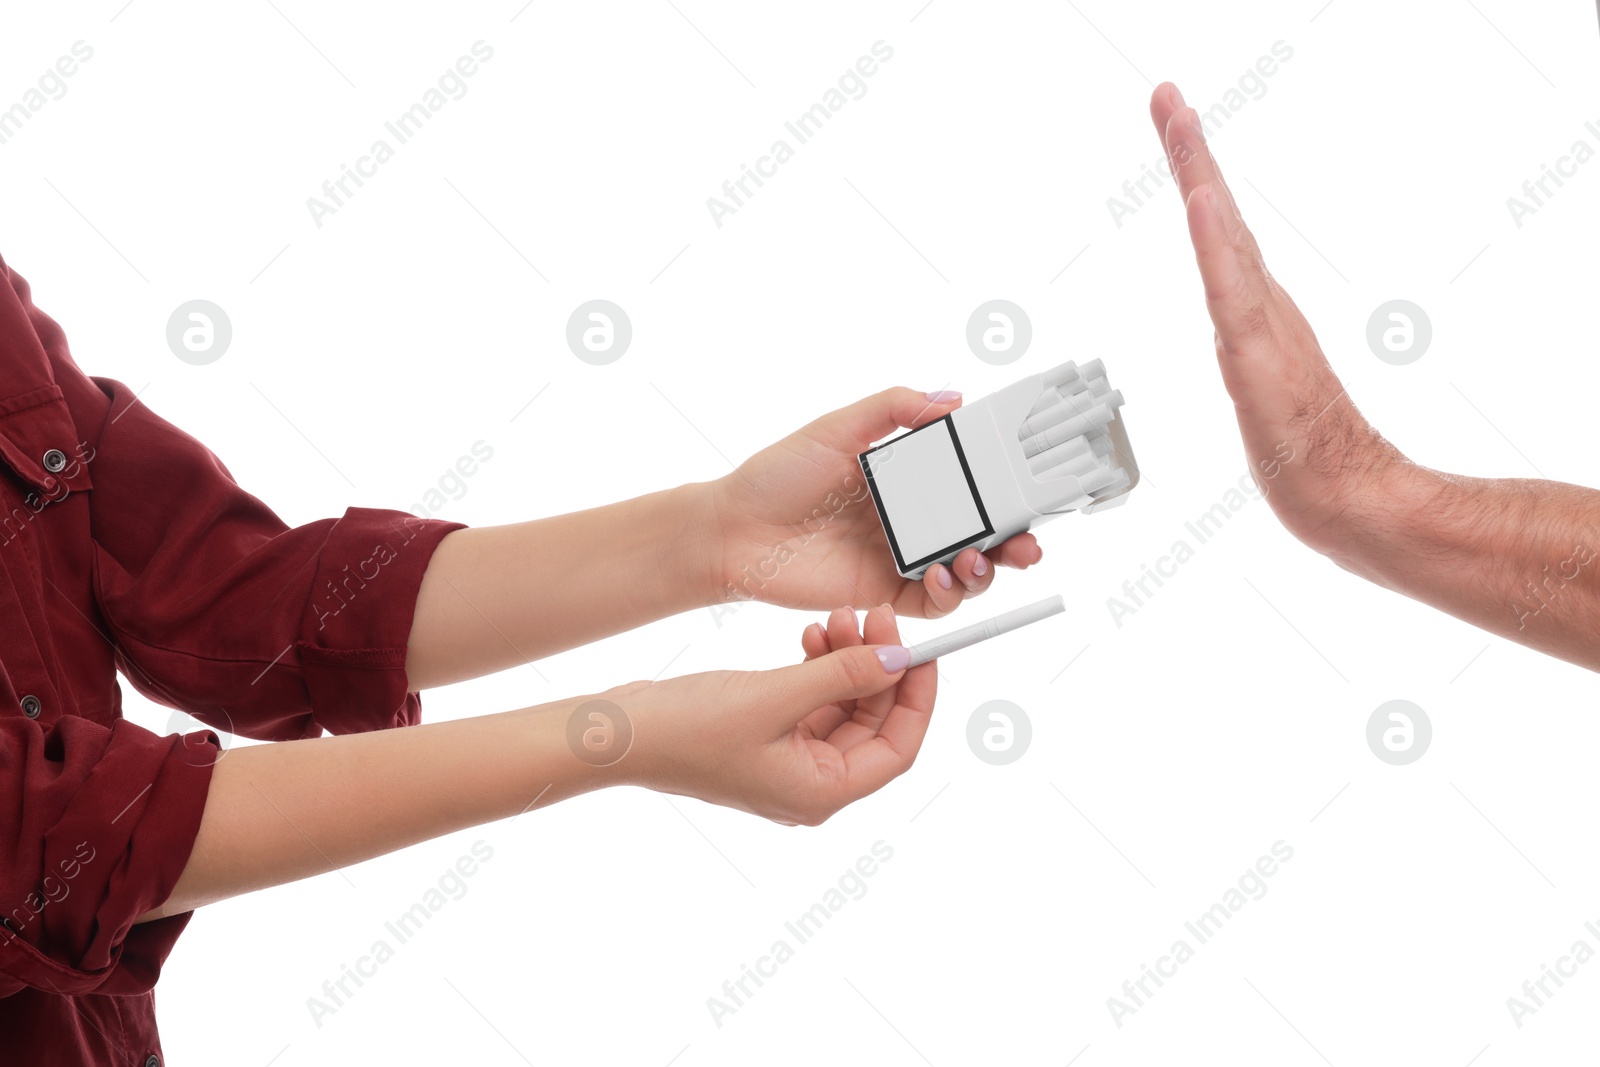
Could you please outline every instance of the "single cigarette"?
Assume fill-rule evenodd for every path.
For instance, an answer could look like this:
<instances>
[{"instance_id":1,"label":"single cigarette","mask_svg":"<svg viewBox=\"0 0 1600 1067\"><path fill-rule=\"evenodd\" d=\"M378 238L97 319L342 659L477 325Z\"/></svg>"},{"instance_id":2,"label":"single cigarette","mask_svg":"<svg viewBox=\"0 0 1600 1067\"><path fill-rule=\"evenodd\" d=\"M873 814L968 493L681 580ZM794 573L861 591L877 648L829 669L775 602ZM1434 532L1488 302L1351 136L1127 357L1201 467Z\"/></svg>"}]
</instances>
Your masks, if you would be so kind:
<instances>
[{"instance_id":1,"label":"single cigarette","mask_svg":"<svg viewBox=\"0 0 1600 1067\"><path fill-rule=\"evenodd\" d=\"M1025 439L1040 433L1051 426L1086 410L1091 403L1085 394L1076 393L1069 395L1061 396L1052 404L1026 417L1019 428L1018 439Z\"/></svg>"},{"instance_id":2,"label":"single cigarette","mask_svg":"<svg viewBox=\"0 0 1600 1067\"><path fill-rule=\"evenodd\" d=\"M1032 604L1005 612L988 620L960 629L911 647L910 668L1065 611L1064 598L1059 594Z\"/></svg>"},{"instance_id":3,"label":"single cigarette","mask_svg":"<svg viewBox=\"0 0 1600 1067\"><path fill-rule=\"evenodd\" d=\"M1023 447L1024 455L1031 458L1057 446L1095 431L1103 431L1114 415L1112 409L1104 404L1098 404L1050 427L1024 442Z\"/></svg>"},{"instance_id":4,"label":"single cigarette","mask_svg":"<svg viewBox=\"0 0 1600 1067\"><path fill-rule=\"evenodd\" d=\"M1066 395L1082 391L1087 387L1078 369L1071 360L1042 374L1044 388L1028 414L1035 415L1059 403Z\"/></svg>"},{"instance_id":5,"label":"single cigarette","mask_svg":"<svg viewBox=\"0 0 1600 1067\"><path fill-rule=\"evenodd\" d=\"M1063 400L1064 396L1062 392L1053 387L1045 387L1029 412L1030 417L1050 409Z\"/></svg>"},{"instance_id":6,"label":"single cigarette","mask_svg":"<svg viewBox=\"0 0 1600 1067\"><path fill-rule=\"evenodd\" d=\"M1080 459L1091 459L1095 457L1092 441L1084 437L1079 437L1065 443L1043 451L1029 458L1029 470L1036 475L1071 462L1075 463Z\"/></svg>"},{"instance_id":7,"label":"single cigarette","mask_svg":"<svg viewBox=\"0 0 1600 1067\"><path fill-rule=\"evenodd\" d=\"M1104 490L1113 485L1122 473L1119 469L1108 464L1104 463L1099 468L1085 475L1080 478L1080 487L1083 492L1091 494Z\"/></svg>"},{"instance_id":8,"label":"single cigarette","mask_svg":"<svg viewBox=\"0 0 1600 1067\"><path fill-rule=\"evenodd\" d=\"M1067 384L1076 381L1085 376L1073 361L1068 361L1043 373L1044 384L1066 391ZM1103 374L1103 366L1101 372Z\"/></svg>"},{"instance_id":9,"label":"single cigarette","mask_svg":"<svg viewBox=\"0 0 1600 1067\"><path fill-rule=\"evenodd\" d=\"M1066 475L1071 475L1081 478L1106 462L1102 457L1098 456L1086 447L1082 452L1064 460L1041 468L1033 473L1039 481L1046 481Z\"/></svg>"},{"instance_id":10,"label":"single cigarette","mask_svg":"<svg viewBox=\"0 0 1600 1067\"><path fill-rule=\"evenodd\" d=\"M1114 409L1124 403L1120 392L1109 391L1099 395L1079 393L1065 397L1058 403L1025 419L1020 428L1019 438L1024 439L1042 433L1046 430L1075 416L1089 414L1097 405ZM1096 425L1103 425L1102 421L1096 420ZM1103 421L1109 422L1109 414Z\"/></svg>"}]
</instances>

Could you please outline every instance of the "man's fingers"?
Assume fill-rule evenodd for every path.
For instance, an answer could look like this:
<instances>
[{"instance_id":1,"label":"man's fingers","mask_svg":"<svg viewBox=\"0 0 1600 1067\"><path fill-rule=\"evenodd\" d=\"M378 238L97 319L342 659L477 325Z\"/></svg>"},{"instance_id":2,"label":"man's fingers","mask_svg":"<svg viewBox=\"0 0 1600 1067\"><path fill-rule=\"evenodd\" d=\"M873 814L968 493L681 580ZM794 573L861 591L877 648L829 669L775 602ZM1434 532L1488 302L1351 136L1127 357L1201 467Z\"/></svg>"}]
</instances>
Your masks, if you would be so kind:
<instances>
[{"instance_id":1,"label":"man's fingers","mask_svg":"<svg viewBox=\"0 0 1600 1067\"><path fill-rule=\"evenodd\" d=\"M1206 141L1197 113L1186 106L1173 109L1168 119L1166 139L1188 213L1191 236L1206 288L1208 304L1221 341L1230 349L1271 336L1278 301L1266 273L1259 247L1243 220Z\"/></svg>"},{"instance_id":2,"label":"man's fingers","mask_svg":"<svg viewBox=\"0 0 1600 1067\"><path fill-rule=\"evenodd\" d=\"M1150 114L1157 133L1163 143L1163 147L1169 151L1166 144L1166 133L1169 120L1173 112L1186 105L1182 94L1172 82L1164 82L1156 88L1152 95L1150 103Z\"/></svg>"},{"instance_id":3,"label":"man's fingers","mask_svg":"<svg viewBox=\"0 0 1600 1067\"><path fill-rule=\"evenodd\" d=\"M1165 134L1165 143L1178 185L1180 197L1186 201L1196 187L1207 184L1220 184L1221 180L1197 114L1192 108L1183 107L1174 111L1169 118Z\"/></svg>"},{"instance_id":4,"label":"man's fingers","mask_svg":"<svg viewBox=\"0 0 1600 1067\"><path fill-rule=\"evenodd\" d=\"M1264 263L1255 237L1244 222L1236 201L1211 150L1198 114L1193 108L1183 107L1173 112L1168 122L1166 138L1170 158L1177 178L1180 195L1186 204L1194 189L1206 184L1212 185L1229 236L1248 266L1265 278Z\"/></svg>"},{"instance_id":5,"label":"man's fingers","mask_svg":"<svg viewBox=\"0 0 1600 1067\"><path fill-rule=\"evenodd\" d=\"M1228 392L1233 401L1247 452L1259 462L1293 438L1306 444L1299 416L1311 409L1318 419L1345 395L1303 315L1268 273L1258 244L1241 215L1208 144L1199 114L1167 83L1153 92L1149 111L1163 141L1180 192L1211 319L1215 327L1219 366ZM1293 474L1277 483L1274 509L1303 541L1326 523L1304 520L1304 515L1326 513L1335 479L1317 476L1307 464L1296 463ZM1329 468L1345 465L1336 454ZM1347 412L1346 420L1360 416Z\"/></svg>"},{"instance_id":6,"label":"man's fingers","mask_svg":"<svg viewBox=\"0 0 1600 1067\"><path fill-rule=\"evenodd\" d=\"M1214 186L1207 184L1195 188L1187 199L1187 215L1191 238L1204 287L1208 309L1224 347L1235 351L1246 342L1257 339L1268 328L1264 311L1248 281L1237 250L1228 234Z\"/></svg>"},{"instance_id":7,"label":"man's fingers","mask_svg":"<svg viewBox=\"0 0 1600 1067\"><path fill-rule=\"evenodd\" d=\"M1150 113L1166 154L1182 200L1187 204L1195 189L1202 185L1211 184L1220 191L1224 211L1232 210L1233 217L1238 218L1236 205L1208 143L1201 118L1196 110L1187 106L1176 86L1166 81L1156 88L1151 97Z\"/></svg>"}]
</instances>

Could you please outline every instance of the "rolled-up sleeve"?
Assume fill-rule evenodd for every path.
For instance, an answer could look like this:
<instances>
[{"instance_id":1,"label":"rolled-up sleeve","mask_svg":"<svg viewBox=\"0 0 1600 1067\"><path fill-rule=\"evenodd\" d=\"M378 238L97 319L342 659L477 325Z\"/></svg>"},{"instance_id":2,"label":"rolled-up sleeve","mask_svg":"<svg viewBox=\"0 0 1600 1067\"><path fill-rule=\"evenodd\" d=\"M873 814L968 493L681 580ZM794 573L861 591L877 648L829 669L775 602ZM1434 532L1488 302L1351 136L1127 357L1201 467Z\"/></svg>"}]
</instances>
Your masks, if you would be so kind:
<instances>
[{"instance_id":1,"label":"rolled-up sleeve","mask_svg":"<svg viewBox=\"0 0 1600 1067\"><path fill-rule=\"evenodd\" d=\"M111 1062L107 1049L149 1060L158 1046L150 989L191 914L138 922L168 901L190 859L222 746L211 730L162 737L123 719L114 668L140 693L233 734L275 741L407 725L420 719L420 699L408 686L405 659L418 590L437 543L462 524L369 507L293 527L237 484L221 460L200 442L157 416L119 381L88 376L74 363L59 325L33 305L27 282L0 261L0 544L0 795L0 1042L0 1060Z\"/></svg>"},{"instance_id":2,"label":"rolled-up sleeve","mask_svg":"<svg viewBox=\"0 0 1600 1067\"><path fill-rule=\"evenodd\" d=\"M132 685L152 699L189 712L210 726L258 739L290 739L414 724L420 717L420 700L408 685L404 658L422 576L440 539L465 524L385 509L351 507L343 515L291 528L263 503L240 487L219 459L200 442L156 415L117 380L89 378L101 398L89 463L95 476L90 502L96 596L118 647L119 665Z\"/></svg>"},{"instance_id":3,"label":"rolled-up sleeve","mask_svg":"<svg viewBox=\"0 0 1600 1067\"><path fill-rule=\"evenodd\" d=\"M136 925L135 919L166 901L189 860L219 750L216 736L208 731L161 737L123 720L108 726L69 716L48 728L21 718L0 718L0 783L9 815L0 853L0 997L28 988L64 994L102 993L128 996L151 988L168 953L190 918L189 913Z\"/></svg>"}]
</instances>

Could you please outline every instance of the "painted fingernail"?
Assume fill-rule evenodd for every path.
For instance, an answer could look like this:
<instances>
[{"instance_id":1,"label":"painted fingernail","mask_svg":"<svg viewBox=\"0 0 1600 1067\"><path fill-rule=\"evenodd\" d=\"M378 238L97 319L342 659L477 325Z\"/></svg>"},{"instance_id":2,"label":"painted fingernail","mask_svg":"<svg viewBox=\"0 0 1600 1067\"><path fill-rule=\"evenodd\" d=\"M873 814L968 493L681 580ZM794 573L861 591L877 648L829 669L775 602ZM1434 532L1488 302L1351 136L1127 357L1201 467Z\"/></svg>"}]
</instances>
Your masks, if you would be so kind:
<instances>
[{"instance_id":1,"label":"painted fingernail","mask_svg":"<svg viewBox=\"0 0 1600 1067\"><path fill-rule=\"evenodd\" d=\"M894 645L882 647L876 650L876 654L886 673L895 673L906 668L910 659L910 650L904 646Z\"/></svg>"},{"instance_id":2,"label":"painted fingernail","mask_svg":"<svg viewBox=\"0 0 1600 1067\"><path fill-rule=\"evenodd\" d=\"M936 565L934 569L936 579L943 589L951 589L953 584L950 570L946 567L942 565Z\"/></svg>"},{"instance_id":3,"label":"painted fingernail","mask_svg":"<svg viewBox=\"0 0 1600 1067\"><path fill-rule=\"evenodd\" d=\"M988 567L988 562L985 556L981 552L975 558L972 569L975 576L982 576L987 573Z\"/></svg>"},{"instance_id":4,"label":"painted fingernail","mask_svg":"<svg viewBox=\"0 0 1600 1067\"><path fill-rule=\"evenodd\" d=\"M961 399L962 395L959 391L947 390L930 391L925 394L926 399L933 403L939 404L957 401Z\"/></svg>"}]
</instances>

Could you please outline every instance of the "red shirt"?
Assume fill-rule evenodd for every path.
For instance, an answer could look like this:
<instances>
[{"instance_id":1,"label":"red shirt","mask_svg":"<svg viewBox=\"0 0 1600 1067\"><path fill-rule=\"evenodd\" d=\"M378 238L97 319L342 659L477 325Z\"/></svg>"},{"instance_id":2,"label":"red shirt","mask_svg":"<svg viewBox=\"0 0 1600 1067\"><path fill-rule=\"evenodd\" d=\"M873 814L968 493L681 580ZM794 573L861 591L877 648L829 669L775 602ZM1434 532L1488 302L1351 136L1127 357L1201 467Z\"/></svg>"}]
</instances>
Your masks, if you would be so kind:
<instances>
[{"instance_id":1,"label":"red shirt","mask_svg":"<svg viewBox=\"0 0 1600 1067\"><path fill-rule=\"evenodd\" d=\"M421 577L440 538L463 524L362 507L293 529L236 484L222 462L195 439L156 416L122 383L80 372L56 323L32 306L28 283L0 262L0 678L0 1060L8 1064L161 1064L151 987L190 914L135 925L133 919L166 901L189 857L220 748L212 731L160 737L121 718L117 670L141 693L224 731L278 741L408 725L420 720L420 699L409 691L404 657Z\"/></svg>"}]
</instances>

